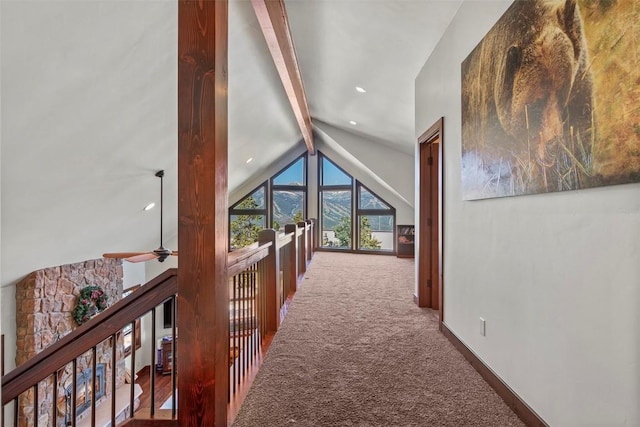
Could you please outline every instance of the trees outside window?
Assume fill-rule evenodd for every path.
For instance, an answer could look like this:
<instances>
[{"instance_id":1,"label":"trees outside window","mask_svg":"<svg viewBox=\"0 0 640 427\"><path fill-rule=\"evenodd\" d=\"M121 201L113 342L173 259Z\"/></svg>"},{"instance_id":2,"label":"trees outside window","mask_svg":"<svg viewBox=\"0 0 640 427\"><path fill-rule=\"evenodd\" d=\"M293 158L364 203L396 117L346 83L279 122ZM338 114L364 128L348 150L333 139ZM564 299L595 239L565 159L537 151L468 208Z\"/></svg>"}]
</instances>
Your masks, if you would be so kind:
<instances>
[{"instance_id":1,"label":"trees outside window","mask_svg":"<svg viewBox=\"0 0 640 427\"><path fill-rule=\"evenodd\" d=\"M245 247L259 240L258 239L259 232L265 228L265 220L264 215L249 214L231 215L230 227L231 239L232 245L235 249ZM248 197L241 202L237 209L240 210L244 209L255 210L258 205L253 197Z\"/></svg>"},{"instance_id":2,"label":"trees outside window","mask_svg":"<svg viewBox=\"0 0 640 427\"><path fill-rule=\"evenodd\" d=\"M264 183L238 202L230 208L229 226L230 242L230 250L240 249L258 241L258 236L260 231L266 228L266 208L267 204L265 199L266 189L266 183Z\"/></svg>"},{"instance_id":3,"label":"trees outside window","mask_svg":"<svg viewBox=\"0 0 640 427\"><path fill-rule=\"evenodd\" d=\"M272 202L271 207L272 227L277 230L281 229L285 224L296 223L303 220L306 216L306 201L307 197L306 174L306 155L302 155L296 159L282 170L273 176L270 181L271 187L271 198Z\"/></svg>"},{"instance_id":4,"label":"trees outside window","mask_svg":"<svg viewBox=\"0 0 640 427\"><path fill-rule=\"evenodd\" d=\"M395 239L395 209L382 199L326 157L320 153L319 158L319 182L320 226L321 244L323 248L363 251L380 251L393 252Z\"/></svg>"},{"instance_id":5,"label":"trees outside window","mask_svg":"<svg viewBox=\"0 0 640 427\"><path fill-rule=\"evenodd\" d=\"M279 230L286 224L297 223L307 218L307 155L304 153L245 196L229 208L229 243L230 251L241 248L256 242L260 231L268 227Z\"/></svg>"}]
</instances>

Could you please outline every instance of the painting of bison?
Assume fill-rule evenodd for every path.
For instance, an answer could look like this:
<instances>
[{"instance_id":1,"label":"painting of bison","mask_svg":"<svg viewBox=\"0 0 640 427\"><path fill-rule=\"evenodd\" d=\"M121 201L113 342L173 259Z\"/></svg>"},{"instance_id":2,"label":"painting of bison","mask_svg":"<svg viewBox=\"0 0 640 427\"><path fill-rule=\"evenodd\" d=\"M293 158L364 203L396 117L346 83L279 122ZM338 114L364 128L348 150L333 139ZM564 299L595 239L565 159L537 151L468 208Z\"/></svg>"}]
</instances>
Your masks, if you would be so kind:
<instances>
[{"instance_id":1,"label":"painting of bison","mask_svg":"<svg viewBox=\"0 0 640 427\"><path fill-rule=\"evenodd\" d=\"M462 196L466 200L570 190L640 181L640 19L640 0L516 0L462 63Z\"/></svg>"}]
</instances>

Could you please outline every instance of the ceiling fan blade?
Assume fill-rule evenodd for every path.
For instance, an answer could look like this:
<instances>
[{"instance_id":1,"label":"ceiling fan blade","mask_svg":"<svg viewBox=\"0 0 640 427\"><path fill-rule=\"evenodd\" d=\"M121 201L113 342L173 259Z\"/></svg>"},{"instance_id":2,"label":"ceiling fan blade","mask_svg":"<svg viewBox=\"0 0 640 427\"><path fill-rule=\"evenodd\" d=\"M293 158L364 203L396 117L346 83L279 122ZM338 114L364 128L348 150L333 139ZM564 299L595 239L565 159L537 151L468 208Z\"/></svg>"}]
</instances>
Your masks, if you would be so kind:
<instances>
[{"instance_id":1,"label":"ceiling fan blade","mask_svg":"<svg viewBox=\"0 0 640 427\"><path fill-rule=\"evenodd\" d=\"M142 262L152 260L158 258L157 254L153 252L146 252L148 253L144 253L138 254L124 259L126 260L126 261L134 263L138 262Z\"/></svg>"},{"instance_id":2,"label":"ceiling fan blade","mask_svg":"<svg viewBox=\"0 0 640 427\"><path fill-rule=\"evenodd\" d=\"M178 251L172 251L171 254L173 256L178 256Z\"/></svg>"},{"instance_id":3,"label":"ceiling fan blade","mask_svg":"<svg viewBox=\"0 0 640 427\"><path fill-rule=\"evenodd\" d=\"M118 253L107 253L103 254L104 259L105 258L111 258L124 259L139 255L146 254L148 253L146 252L120 252Z\"/></svg>"}]
</instances>

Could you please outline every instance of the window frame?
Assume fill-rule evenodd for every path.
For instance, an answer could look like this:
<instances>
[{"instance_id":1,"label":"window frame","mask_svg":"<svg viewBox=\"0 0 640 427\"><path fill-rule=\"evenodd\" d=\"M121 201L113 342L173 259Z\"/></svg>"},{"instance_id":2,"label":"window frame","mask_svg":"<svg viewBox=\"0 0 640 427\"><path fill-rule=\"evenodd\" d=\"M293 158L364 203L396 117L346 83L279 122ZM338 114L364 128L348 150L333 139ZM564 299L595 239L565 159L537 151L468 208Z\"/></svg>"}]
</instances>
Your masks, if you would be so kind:
<instances>
[{"instance_id":1,"label":"window frame","mask_svg":"<svg viewBox=\"0 0 640 427\"><path fill-rule=\"evenodd\" d=\"M356 251L360 253L387 254L395 254L397 249L396 242L396 209L385 200L357 179L356 181L356 218L355 222L357 227L356 235L357 239ZM382 249L378 250L372 249L359 249L360 243L360 230L361 224L360 217L362 216L392 216L393 222L391 229L392 237L392 249ZM363 188L373 196L389 207L386 209L364 209L360 208L361 198L361 193Z\"/></svg>"},{"instance_id":2,"label":"window frame","mask_svg":"<svg viewBox=\"0 0 640 427\"><path fill-rule=\"evenodd\" d=\"M353 216L355 211L354 206L355 201L353 188L355 180L353 176L347 172L322 152L318 151L318 223L319 225L318 248L327 251L350 252L354 252L354 231ZM323 191L346 191L350 192L351 200L350 207L351 229L351 247L347 248L331 247L323 246L324 227L323 206L324 202ZM341 172L351 179L351 184L340 184L324 185L324 159L329 162Z\"/></svg>"},{"instance_id":3,"label":"window frame","mask_svg":"<svg viewBox=\"0 0 640 427\"><path fill-rule=\"evenodd\" d=\"M275 217L274 212L274 191L282 191L299 192L303 193L303 209L302 214L304 219L307 219L308 203L308 157L307 152L304 152L269 178L268 183L270 195L268 208L270 215L268 225L270 224L273 229L273 222ZM304 181L303 185L292 185L274 184L275 179L289 168L299 161L301 158L303 162L303 177ZM283 227L285 224L281 224Z\"/></svg>"},{"instance_id":4,"label":"window frame","mask_svg":"<svg viewBox=\"0 0 640 427\"><path fill-rule=\"evenodd\" d=\"M268 180L267 180L257 186L242 197L228 209L228 250L231 251L232 232L231 228L232 216L237 215L262 215L265 219L265 226L270 224L269 211L270 199L269 201ZM264 208L256 209L244 209L242 208L238 209L237 206L243 202L247 198L262 188L264 189Z\"/></svg>"},{"instance_id":5,"label":"window frame","mask_svg":"<svg viewBox=\"0 0 640 427\"><path fill-rule=\"evenodd\" d=\"M396 239L396 209L389 203L365 185L323 153L318 150L318 243L318 249L322 250L371 254L390 255L395 255L397 250ZM324 204L323 191L349 191L351 195L350 217L351 217L351 248L342 248L328 247L322 245L324 230L323 205ZM393 220L392 231L391 229L393 244L392 249L360 249L360 218L363 216L392 216ZM323 170L324 160L326 160L351 179L351 184L329 185L324 185L323 180ZM390 208L387 209L360 209L360 200L362 188L363 188Z\"/></svg>"}]
</instances>

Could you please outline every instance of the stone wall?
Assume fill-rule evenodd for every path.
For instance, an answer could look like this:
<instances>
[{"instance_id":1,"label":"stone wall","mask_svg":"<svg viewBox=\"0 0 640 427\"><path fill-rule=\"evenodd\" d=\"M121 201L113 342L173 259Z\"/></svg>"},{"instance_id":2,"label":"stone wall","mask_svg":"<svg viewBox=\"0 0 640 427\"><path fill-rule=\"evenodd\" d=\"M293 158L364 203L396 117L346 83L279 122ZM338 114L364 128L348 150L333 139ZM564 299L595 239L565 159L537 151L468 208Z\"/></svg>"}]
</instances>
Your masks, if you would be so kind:
<instances>
[{"instance_id":1,"label":"stone wall","mask_svg":"<svg viewBox=\"0 0 640 427\"><path fill-rule=\"evenodd\" d=\"M98 259L72 264L47 268L33 272L23 279L16 287L16 322L17 326L16 347L16 366L20 365L78 327L71 313L75 307L80 290L86 286L95 285L100 286L108 297L108 306L122 298L123 278L122 261L113 259ZM72 381L72 368L70 364L57 372L58 391L55 406L53 402L53 377L40 383L38 389L38 425L52 425L53 409L57 410L55 427L64 426L64 419L67 411L64 390ZM96 363L105 363L105 395L102 400L110 400L111 388L111 371L113 366L111 354L112 340L109 339L96 347ZM19 419L19 426L30 426L34 424L33 391L31 390L20 398ZM116 340L116 388L124 383L124 375L125 367L122 334ZM77 372L80 373L92 365L92 355L91 351L77 358Z\"/></svg>"}]
</instances>

